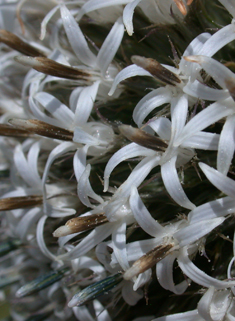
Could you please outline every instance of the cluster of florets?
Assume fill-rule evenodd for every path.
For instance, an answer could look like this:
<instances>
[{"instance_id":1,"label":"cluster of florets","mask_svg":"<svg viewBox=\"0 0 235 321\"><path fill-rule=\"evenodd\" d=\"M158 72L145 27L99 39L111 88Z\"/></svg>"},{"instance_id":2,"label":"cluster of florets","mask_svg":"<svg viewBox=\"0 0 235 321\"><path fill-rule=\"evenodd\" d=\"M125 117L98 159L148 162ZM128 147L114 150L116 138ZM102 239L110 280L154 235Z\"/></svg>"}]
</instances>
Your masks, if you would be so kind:
<instances>
[{"instance_id":1,"label":"cluster of florets","mask_svg":"<svg viewBox=\"0 0 235 321\"><path fill-rule=\"evenodd\" d=\"M235 249L233 242L235 202L234 158L235 142L235 85L234 62L228 60L234 55L235 25L235 3L231 0L208 1L164 0L82 0L74 1L0 0L0 174L2 178L0 206L1 215L0 270L0 299L5 306L10 320L81 320L186 320L206 321L231 320L235 319L235 287L234 271ZM174 57L169 60L169 46Z\"/></svg>"}]
</instances>

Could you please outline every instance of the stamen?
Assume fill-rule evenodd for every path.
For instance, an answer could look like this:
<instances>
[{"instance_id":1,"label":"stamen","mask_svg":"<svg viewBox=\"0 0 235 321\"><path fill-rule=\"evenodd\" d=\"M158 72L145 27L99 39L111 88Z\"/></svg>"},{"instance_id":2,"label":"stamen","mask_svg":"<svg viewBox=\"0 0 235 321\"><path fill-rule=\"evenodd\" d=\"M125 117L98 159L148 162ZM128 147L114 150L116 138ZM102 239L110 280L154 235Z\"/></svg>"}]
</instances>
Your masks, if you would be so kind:
<instances>
[{"instance_id":1,"label":"stamen","mask_svg":"<svg viewBox=\"0 0 235 321\"><path fill-rule=\"evenodd\" d=\"M25 119L11 119L10 118L9 123L18 128L38 135L43 136L50 138L57 139L65 141L73 141L73 132L69 130L55 126L49 124L45 122L35 119L23 120Z\"/></svg>"},{"instance_id":2,"label":"stamen","mask_svg":"<svg viewBox=\"0 0 235 321\"><path fill-rule=\"evenodd\" d=\"M30 282L26 284L19 289L17 290L16 295L17 298L21 298L32 294L41 291L41 290L46 288L62 279L64 275L70 269L67 267L54 271L52 271L44 275L42 275Z\"/></svg>"},{"instance_id":3,"label":"stamen","mask_svg":"<svg viewBox=\"0 0 235 321\"><path fill-rule=\"evenodd\" d=\"M0 211L5 211L23 208L31 207L41 205L43 200L42 197L43 196L35 195L29 195L31 196L13 197L0 199Z\"/></svg>"},{"instance_id":4,"label":"stamen","mask_svg":"<svg viewBox=\"0 0 235 321\"><path fill-rule=\"evenodd\" d=\"M0 124L0 136L20 137L30 137L31 134L26 130L13 127L13 126L6 124Z\"/></svg>"},{"instance_id":5,"label":"stamen","mask_svg":"<svg viewBox=\"0 0 235 321\"><path fill-rule=\"evenodd\" d=\"M80 232L89 230L108 222L108 221L107 217L103 214L94 214L92 215L74 218L67 221L65 225L60 227L54 231L53 236L56 237L66 236L67 235Z\"/></svg>"},{"instance_id":6,"label":"stamen","mask_svg":"<svg viewBox=\"0 0 235 321\"><path fill-rule=\"evenodd\" d=\"M175 3L178 8L183 15L186 15L187 13L187 9L182 0L174 0Z\"/></svg>"},{"instance_id":7,"label":"stamen","mask_svg":"<svg viewBox=\"0 0 235 321\"><path fill-rule=\"evenodd\" d=\"M69 307L80 306L86 303L91 300L93 300L102 295L105 294L112 289L118 285L122 280L122 276L121 272L116 274L108 277L91 285L87 287L81 291L75 294L68 304Z\"/></svg>"},{"instance_id":8,"label":"stamen","mask_svg":"<svg viewBox=\"0 0 235 321\"><path fill-rule=\"evenodd\" d=\"M170 243L163 245L163 244L156 247L155 248L144 255L136 261L134 263L131 268L130 268L125 272L123 276L125 280L129 280L151 268L165 257L171 252L173 247L174 247L174 243Z\"/></svg>"},{"instance_id":9,"label":"stamen","mask_svg":"<svg viewBox=\"0 0 235 321\"><path fill-rule=\"evenodd\" d=\"M25 56L17 56L16 55L15 60L23 65L31 67L36 70L45 74L61 78L71 79L76 80L82 80L86 79L87 80L90 76L90 74L86 72L76 69L72 67L61 64L52 60L48 58L42 57L34 57L36 58Z\"/></svg>"},{"instance_id":10,"label":"stamen","mask_svg":"<svg viewBox=\"0 0 235 321\"><path fill-rule=\"evenodd\" d=\"M168 146L166 143L159 138L155 136L149 134L140 129L127 125L120 125L119 128L120 132L127 138L131 141L132 141L144 147L157 151L162 151L164 152Z\"/></svg>"},{"instance_id":11,"label":"stamen","mask_svg":"<svg viewBox=\"0 0 235 321\"><path fill-rule=\"evenodd\" d=\"M11 48L25 55L34 57L36 56L45 57L45 53L44 55L41 51L27 43L14 34L6 30L2 29L0 31L0 42L2 42L7 45Z\"/></svg>"},{"instance_id":12,"label":"stamen","mask_svg":"<svg viewBox=\"0 0 235 321\"><path fill-rule=\"evenodd\" d=\"M177 83L181 83L181 81L176 74L175 74L164 67L158 62L155 60L151 58L147 58L135 55L131 57L132 62L138 66L139 66L143 68L149 72L155 77L161 81L167 84L174 86L176 86Z\"/></svg>"}]
</instances>

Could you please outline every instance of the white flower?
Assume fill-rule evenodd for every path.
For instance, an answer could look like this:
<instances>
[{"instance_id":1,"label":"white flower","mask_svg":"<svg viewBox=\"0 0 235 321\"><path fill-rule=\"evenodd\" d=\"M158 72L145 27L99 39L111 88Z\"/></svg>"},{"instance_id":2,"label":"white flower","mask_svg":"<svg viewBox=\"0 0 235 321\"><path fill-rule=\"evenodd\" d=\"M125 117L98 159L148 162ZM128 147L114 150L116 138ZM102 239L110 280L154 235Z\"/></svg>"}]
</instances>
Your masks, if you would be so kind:
<instances>
[{"instance_id":1,"label":"white flower","mask_svg":"<svg viewBox=\"0 0 235 321\"><path fill-rule=\"evenodd\" d=\"M225 90L217 90L217 99L220 100L221 108L223 107L224 92L227 92L227 101L229 100L234 104L235 109L235 74L226 67L217 61L211 58L204 56L193 56L185 57L188 61L197 62L216 82ZM232 160L235 148L235 121L235 110L234 108L234 112L226 119L225 123L221 132L218 151L217 160L217 167L220 172L227 175Z\"/></svg>"},{"instance_id":2,"label":"white flower","mask_svg":"<svg viewBox=\"0 0 235 321\"><path fill-rule=\"evenodd\" d=\"M150 258L152 253L156 249L160 251L161 247L172 244L173 246L164 259L160 253L158 260L157 253L153 257L152 265L156 264L156 271L159 283L165 288L177 294L183 293L189 284L185 281L177 285L174 284L173 275L173 265L176 258L181 269L186 276L198 284L207 287L213 286L219 289L233 286L234 281L220 281L209 276L195 266L188 256L198 251L199 241L225 220L223 217L208 218L206 217L196 221L179 220L175 223L169 223L163 227L158 222L154 220L138 195L137 189L133 187L131 192L130 203L130 207L137 222L144 231L153 237L152 239L138 241L125 245L126 257L125 259L131 267L124 273L124 278L129 279L141 272L142 266L137 265L131 266L130 262L135 262L142 256L144 261L144 256L148 253L147 257ZM120 263L124 256L117 256L115 252L112 255L112 264ZM111 247L115 246L112 242ZM119 248L121 249L121 244Z\"/></svg>"},{"instance_id":3,"label":"white flower","mask_svg":"<svg viewBox=\"0 0 235 321\"><path fill-rule=\"evenodd\" d=\"M84 14L90 14L95 10L108 7L110 12L112 13L116 11L120 12L120 5L127 4L123 12L123 20L126 28L129 35L133 35L133 16L135 8L139 6L150 21L159 24L173 24L176 22L174 16L180 17L181 19L185 16L187 12L187 8L193 1L177 0L165 0L164 2L157 0L144 1L138 0L101 0L98 2L94 0L90 0L85 3L82 7L78 15L79 20ZM173 17L171 13L171 9L173 13ZM109 8L114 6L114 8Z\"/></svg>"},{"instance_id":4,"label":"white flower","mask_svg":"<svg viewBox=\"0 0 235 321\"><path fill-rule=\"evenodd\" d=\"M218 146L219 135L200 131L221 118L221 113L214 114L215 110L221 108L221 104L215 103L205 109L192 118L189 122L185 124L188 111L188 107L186 95L183 95L172 100L171 109L172 118L170 123L168 119L161 117L149 122L148 126L156 132L163 142L167 142L168 146L165 151L157 151L148 146L148 137L144 138L141 146L135 143L125 146L114 154L106 165L104 176L104 190L106 191L109 185L109 177L114 168L121 162L125 160L140 156L144 158L132 172L127 180L119 188L114 197L127 198L130 194L130 190L131 186L139 186L153 168L159 165L161 166L161 174L166 188L168 192L175 201L182 206L189 209L193 209L194 205L188 199L183 190L179 180L176 168L188 162L195 154L193 148L209 150L217 150ZM126 126L125 132L134 137L132 139L134 142L139 130ZM223 115L227 115L232 112L233 106L228 102L227 107L222 108ZM115 212L116 207L113 206L112 213Z\"/></svg>"},{"instance_id":5,"label":"white flower","mask_svg":"<svg viewBox=\"0 0 235 321\"><path fill-rule=\"evenodd\" d=\"M89 75L83 79L83 77L77 80L72 80L68 77L69 80L61 80L61 78L50 76L45 78L44 75L32 72L25 79L23 91L26 93L27 87L30 86L30 94L31 98L37 91L42 91L44 87L48 82L55 81L64 83L70 86L75 85L87 86L91 83L97 83L97 88L93 90L94 101L98 93L98 98L107 99L107 94L111 86L113 79L118 72L118 68L112 61L121 43L124 32L124 26L120 17L114 24L99 50L96 56L90 49L85 37L75 19L69 10L62 4L60 8L62 22L70 45L74 54L69 53L62 48L57 37L54 46L57 48L49 56L49 58L67 66L71 66ZM33 67L38 65L38 61L28 57L19 57L18 61L26 65ZM85 88L82 86L80 96Z\"/></svg>"},{"instance_id":6,"label":"white flower","mask_svg":"<svg viewBox=\"0 0 235 321\"><path fill-rule=\"evenodd\" d=\"M190 106L194 104L198 98L211 101L228 98L228 94L227 91L220 91L206 86L202 83L202 79L200 75L200 69L197 65L187 61L183 58L191 54L195 55L202 54L206 56L211 57L220 49L235 38L235 25L229 25L230 31L223 29L220 30L212 36L208 33L204 33L196 37L189 45L184 52L177 68L166 65L161 65L170 71L174 75L179 78L179 82L173 82L173 84L152 91L140 100L140 101L136 106L133 113L133 119L140 128L144 120L150 112L166 103L171 103L172 99L180 98L183 93L187 94L187 98L189 102ZM153 76L150 72L134 64L123 69L115 78L111 89L109 95L113 94L118 84L122 81L130 77L137 76ZM143 59L135 59L136 62L145 68L145 60Z\"/></svg>"}]
</instances>

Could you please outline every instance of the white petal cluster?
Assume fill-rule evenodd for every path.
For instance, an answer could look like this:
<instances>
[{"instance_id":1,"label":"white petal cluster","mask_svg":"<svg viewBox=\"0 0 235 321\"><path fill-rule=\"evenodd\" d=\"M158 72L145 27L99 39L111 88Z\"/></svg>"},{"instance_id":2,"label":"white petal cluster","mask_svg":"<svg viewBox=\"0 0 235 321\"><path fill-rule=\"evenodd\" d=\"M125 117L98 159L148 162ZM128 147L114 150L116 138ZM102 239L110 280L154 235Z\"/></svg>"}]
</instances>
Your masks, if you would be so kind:
<instances>
[{"instance_id":1,"label":"white petal cluster","mask_svg":"<svg viewBox=\"0 0 235 321\"><path fill-rule=\"evenodd\" d=\"M210 1L206 4L219 11L229 22L223 26L218 21L216 31L211 26L211 20L201 32L186 34L178 57L177 44L169 37L173 55L172 64L160 63L151 56L154 51L148 42L141 45L135 38L144 20L159 30L171 30L175 35L191 25L187 20L196 16L195 7L202 5L193 0L94 0L62 1L0 0L0 174L2 178L0 205L0 299L9 311L9 320L82 320L125 320L143 320L228 321L235 320L234 287L235 238L234 225L235 199L234 161L235 139L235 85L234 62L218 59L224 56L228 60L234 52L235 28L235 3L231 0L219 0L220 4L215 5ZM131 308L148 301L148 286L152 305L162 305L162 299L158 292L167 290L174 294L173 299L192 291L198 299L193 298L187 312L177 310L177 303L169 304L166 312L161 309L139 314ZM155 57L168 56L161 47Z\"/></svg>"}]
</instances>

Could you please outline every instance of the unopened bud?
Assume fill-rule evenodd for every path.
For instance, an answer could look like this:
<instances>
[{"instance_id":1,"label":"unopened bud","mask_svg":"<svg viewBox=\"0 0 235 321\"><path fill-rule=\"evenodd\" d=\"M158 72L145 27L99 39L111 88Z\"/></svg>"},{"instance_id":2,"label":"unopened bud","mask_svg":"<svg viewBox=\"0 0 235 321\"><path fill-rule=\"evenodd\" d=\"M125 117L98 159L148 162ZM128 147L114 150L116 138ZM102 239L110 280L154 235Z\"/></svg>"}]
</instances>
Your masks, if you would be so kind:
<instances>
[{"instance_id":1,"label":"unopened bud","mask_svg":"<svg viewBox=\"0 0 235 321\"><path fill-rule=\"evenodd\" d=\"M169 254L174 246L174 243L170 243L163 245L163 244L156 247L155 248L144 255L136 261L133 264L124 274L123 277L125 280L129 280L138 275L153 267L156 264Z\"/></svg>"},{"instance_id":2,"label":"unopened bud","mask_svg":"<svg viewBox=\"0 0 235 321\"><path fill-rule=\"evenodd\" d=\"M91 76L88 73L69 66L64 65L54 61L48 58L42 57L35 57L21 56L17 56L16 55L15 60L23 65L31 67L36 70L47 75L63 78L77 80L86 80Z\"/></svg>"},{"instance_id":3,"label":"unopened bud","mask_svg":"<svg viewBox=\"0 0 235 321\"><path fill-rule=\"evenodd\" d=\"M73 296L73 297L68 304L69 307L80 306L86 303L91 300L95 299L101 295L105 294L119 284L122 280L122 276L121 272L116 274L108 277L89 286L84 289Z\"/></svg>"},{"instance_id":4,"label":"unopened bud","mask_svg":"<svg viewBox=\"0 0 235 321\"><path fill-rule=\"evenodd\" d=\"M108 221L107 217L103 214L95 214L87 216L79 217L78 217L68 220L65 225L60 227L54 231L53 236L55 237L59 237L64 236L75 233L86 231L108 222Z\"/></svg>"},{"instance_id":5,"label":"unopened bud","mask_svg":"<svg viewBox=\"0 0 235 321\"><path fill-rule=\"evenodd\" d=\"M23 208L32 207L36 206L41 205L43 200L42 197L43 196L35 195L28 195L30 196L13 197L0 199L0 211L5 211Z\"/></svg>"},{"instance_id":6,"label":"unopened bud","mask_svg":"<svg viewBox=\"0 0 235 321\"><path fill-rule=\"evenodd\" d=\"M160 63L155 60L151 58L147 58L135 55L131 57L132 62L138 66L142 67L143 68L149 72L155 77L161 81L167 84L174 86L176 86L176 84L181 82L177 75L170 71L166 68L161 65Z\"/></svg>"},{"instance_id":7,"label":"unopened bud","mask_svg":"<svg viewBox=\"0 0 235 321\"><path fill-rule=\"evenodd\" d=\"M7 45L11 48L23 54L29 56L36 57L40 56L43 57L45 56L41 51L27 43L14 34L6 30L1 29L0 32L0 42L2 42Z\"/></svg>"},{"instance_id":8,"label":"unopened bud","mask_svg":"<svg viewBox=\"0 0 235 321\"><path fill-rule=\"evenodd\" d=\"M35 119L23 120L25 119L11 119L10 118L9 123L18 128L24 130L26 130L31 133L46 137L51 138L67 141L72 141L73 139L73 132L69 130L55 126L49 124L45 122Z\"/></svg>"},{"instance_id":9,"label":"unopened bud","mask_svg":"<svg viewBox=\"0 0 235 321\"><path fill-rule=\"evenodd\" d=\"M168 146L164 141L157 137L149 134L140 129L127 125L120 125L119 128L120 132L128 139L131 141L136 143L144 147L157 151L162 151L164 152Z\"/></svg>"}]
</instances>

